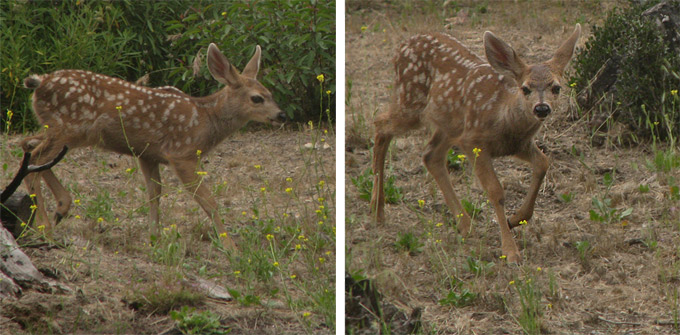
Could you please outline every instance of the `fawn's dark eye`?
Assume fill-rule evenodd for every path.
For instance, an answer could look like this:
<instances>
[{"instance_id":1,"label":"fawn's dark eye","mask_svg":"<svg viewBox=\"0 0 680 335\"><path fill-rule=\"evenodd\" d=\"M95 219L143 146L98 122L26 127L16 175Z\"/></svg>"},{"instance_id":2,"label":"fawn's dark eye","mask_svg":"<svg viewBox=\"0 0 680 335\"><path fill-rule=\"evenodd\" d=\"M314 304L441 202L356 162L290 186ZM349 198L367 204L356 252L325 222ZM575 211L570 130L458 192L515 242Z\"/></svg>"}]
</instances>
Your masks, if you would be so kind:
<instances>
[{"instance_id":1,"label":"fawn's dark eye","mask_svg":"<svg viewBox=\"0 0 680 335\"><path fill-rule=\"evenodd\" d=\"M561 87L558 85L554 85L553 87L552 85L551 92L556 95L560 93Z\"/></svg>"},{"instance_id":2,"label":"fawn's dark eye","mask_svg":"<svg viewBox=\"0 0 680 335\"><path fill-rule=\"evenodd\" d=\"M252 102L257 104L262 103L264 102L264 98L262 96L258 95L254 95L250 97Z\"/></svg>"},{"instance_id":3,"label":"fawn's dark eye","mask_svg":"<svg viewBox=\"0 0 680 335\"><path fill-rule=\"evenodd\" d=\"M531 90L526 86L522 86L522 90L524 95L527 96L531 94Z\"/></svg>"}]
</instances>

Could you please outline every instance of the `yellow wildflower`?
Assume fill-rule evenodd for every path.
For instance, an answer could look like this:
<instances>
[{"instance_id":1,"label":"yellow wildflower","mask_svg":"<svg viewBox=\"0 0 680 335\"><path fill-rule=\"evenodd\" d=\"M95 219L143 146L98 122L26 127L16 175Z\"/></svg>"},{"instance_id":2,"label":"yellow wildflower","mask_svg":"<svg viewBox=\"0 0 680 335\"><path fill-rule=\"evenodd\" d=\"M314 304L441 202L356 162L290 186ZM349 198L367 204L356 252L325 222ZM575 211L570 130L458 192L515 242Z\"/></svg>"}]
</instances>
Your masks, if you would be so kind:
<instances>
[{"instance_id":1,"label":"yellow wildflower","mask_svg":"<svg viewBox=\"0 0 680 335\"><path fill-rule=\"evenodd\" d=\"M319 74L316 78L320 83L323 83L325 79L325 78L323 74Z\"/></svg>"},{"instance_id":2,"label":"yellow wildflower","mask_svg":"<svg viewBox=\"0 0 680 335\"><path fill-rule=\"evenodd\" d=\"M479 154L482 150L478 148L474 148L473 151L473 152L475 155L475 157L479 157Z\"/></svg>"},{"instance_id":3,"label":"yellow wildflower","mask_svg":"<svg viewBox=\"0 0 680 335\"><path fill-rule=\"evenodd\" d=\"M267 234L266 237L267 240L270 241L275 237L271 234Z\"/></svg>"}]
</instances>

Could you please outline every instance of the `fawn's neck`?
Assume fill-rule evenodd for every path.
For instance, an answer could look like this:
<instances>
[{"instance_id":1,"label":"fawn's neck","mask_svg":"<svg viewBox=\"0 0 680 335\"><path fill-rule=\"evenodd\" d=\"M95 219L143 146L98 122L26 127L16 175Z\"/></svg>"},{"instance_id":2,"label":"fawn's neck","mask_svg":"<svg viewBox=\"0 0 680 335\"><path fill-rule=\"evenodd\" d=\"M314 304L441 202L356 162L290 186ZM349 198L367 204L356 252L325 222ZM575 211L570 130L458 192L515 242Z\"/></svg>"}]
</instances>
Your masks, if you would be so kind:
<instances>
[{"instance_id":1,"label":"fawn's neck","mask_svg":"<svg viewBox=\"0 0 680 335\"><path fill-rule=\"evenodd\" d=\"M197 97L193 98L194 102L202 113L206 116L205 121L209 123L204 128L206 132L205 136L210 148L218 144L227 136L242 127L248 120L240 112L238 103L234 101L232 92L229 87L225 87L213 94L205 97Z\"/></svg>"}]
</instances>

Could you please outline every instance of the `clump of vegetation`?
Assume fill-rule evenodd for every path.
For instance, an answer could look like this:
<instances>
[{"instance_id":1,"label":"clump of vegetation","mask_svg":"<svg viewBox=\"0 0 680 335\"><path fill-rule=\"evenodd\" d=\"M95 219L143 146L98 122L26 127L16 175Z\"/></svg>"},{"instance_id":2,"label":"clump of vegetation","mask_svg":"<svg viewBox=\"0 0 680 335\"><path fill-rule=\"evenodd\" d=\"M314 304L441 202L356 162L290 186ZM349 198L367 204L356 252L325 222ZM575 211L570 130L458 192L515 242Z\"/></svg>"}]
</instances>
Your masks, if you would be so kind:
<instances>
[{"instance_id":1,"label":"clump of vegetation","mask_svg":"<svg viewBox=\"0 0 680 335\"><path fill-rule=\"evenodd\" d=\"M351 176L351 181L359 191L360 195L359 196L362 200L370 201L373 185L373 171L368 167L363 173L355 178ZM403 198L402 189L395 185L395 177L391 175L385 179L385 202L389 204L395 204L400 202Z\"/></svg>"},{"instance_id":2,"label":"clump of vegetation","mask_svg":"<svg viewBox=\"0 0 680 335\"><path fill-rule=\"evenodd\" d=\"M678 101L677 90L680 85L680 57L675 47L665 42L661 33L651 18L642 16L642 13L658 1L632 2L627 9L614 8L608 15L603 25L593 27L593 36L586 43L584 48L574 59L574 73L571 81L577 92L589 90L593 78L599 75L607 77L602 85L612 84L613 88L605 88L603 92L594 92L586 99L578 101L582 107L590 108L597 103L596 108L611 108L607 112L628 125L636 136L647 138L673 139L680 135L680 101ZM680 11L680 1L670 1L669 5L676 11ZM607 95L606 99L600 100L603 93Z\"/></svg>"},{"instance_id":3,"label":"clump of vegetation","mask_svg":"<svg viewBox=\"0 0 680 335\"><path fill-rule=\"evenodd\" d=\"M0 132L23 132L38 127L29 106L31 90L23 89L23 79L33 73L47 73L60 69L83 69L132 81L145 77L148 87L174 85L193 96L205 96L218 89L217 83L211 78L201 60L209 43L215 42L235 66L242 68L253 53L256 44L262 47L261 82L272 91L275 101L296 121L334 119L335 5L334 1L306 2L252 2L243 0L217 4L200 0L190 2L178 0L158 2L136 1L29 1L10 0L0 2L0 100Z\"/></svg>"},{"instance_id":4,"label":"clump of vegetation","mask_svg":"<svg viewBox=\"0 0 680 335\"><path fill-rule=\"evenodd\" d=\"M193 308L184 305L179 311L170 311L171 318L176 321L178 329L184 334L208 334L213 335L226 334L230 332L228 328L221 325L219 316L209 311L204 311L198 312Z\"/></svg>"},{"instance_id":5,"label":"clump of vegetation","mask_svg":"<svg viewBox=\"0 0 680 335\"><path fill-rule=\"evenodd\" d=\"M164 315L181 306L197 306L202 304L205 299L205 295L183 285L178 285L174 282L163 281L147 284L149 285L133 283L130 290L124 300L130 307L144 314L149 314Z\"/></svg>"}]
</instances>

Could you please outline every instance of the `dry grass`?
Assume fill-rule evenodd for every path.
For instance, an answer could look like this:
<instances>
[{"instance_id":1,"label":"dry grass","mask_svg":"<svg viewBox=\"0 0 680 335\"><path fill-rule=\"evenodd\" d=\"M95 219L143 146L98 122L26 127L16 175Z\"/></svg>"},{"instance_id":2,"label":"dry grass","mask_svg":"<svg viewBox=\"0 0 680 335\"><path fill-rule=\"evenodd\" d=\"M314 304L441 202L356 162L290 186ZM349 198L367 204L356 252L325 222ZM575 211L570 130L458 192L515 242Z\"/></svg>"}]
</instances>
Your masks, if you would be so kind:
<instances>
[{"instance_id":1,"label":"dry grass","mask_svg":"<svg viewBox=\"0 0 680 335\"><path fill-rule=\"evenodd\" d=\"M385 299L407 310L423 307L424 332L437 334L500 333L628 333L643 334L676 333L679 304L677 296L680 277L680 201L672 199L670 187L680 182L680 170L661 171L652 163L654 150L645 144L631 148L618 145L618 134L606 134L602 145L592 145L593 134L584 118L569 120L566 96L563 107L551 116L536 139L551 159L551 166L539 195L533 220L514 232L524 260L521 266L507 266L500 257L500 237L494 215L478 182L466 171L451 171L457 193L483 209L469 238L463 241L451 226L452 219L434 182L421 163L422 150L428 139L427 130L421 130L393 141L388 158L388 173L396 176L396 184L405 196L401 203L386 206L385 226L376 226L369 216L368 202L359 199L359 190L351 185L346 188L347 239L346 243L348 271L374 279ZM445 19L456 16L453 1L446 7L428 7L431 2L420 2L420 11L404 1L388 6L381 3L366 7L350 2L346 20L346 75L351 84L351 97L346 111L347 129L346 179L355 178L370 167L374 115L386 109L393 78L391 60L399 43L410 35L425 31L448 31L477 53L483 56L481 38L484 30L491 30L510 44L530 63L546 59L579 21L584 27L581 45L587 39L592 24L602 22L605 13L615 2L488 2L484 11L477 2L455 2L468 16L458 15L462 23L447 25ZM510 212L518 207L530 182L529 166L511 159L499 159L494 166L506 191L506 206ZM609 223L591 221L589 211L593 209L593 199L611 199L610 207L621 212L632 208L632 214L621 220L613 216ZM410 253L395 247L399 234L410 232L423 244L420 252ZM450 292L461 293L465 288L476 296L470 305L459 307L440 303ZM610 186L604 181L607 173L614 177ZM532 303L534 312L523 316L523 311L531 310Z\"/></svg>"},{"instance_id":2,"label":"dry grass","mask_svg":"<svg viewBox=\"0 0 680 335\"><path fill-rule=\"evenodd\" d=\"M134 158L91 149L74 149L54 169L77 203L55 231L54 248L26 248L26 252L38 268L53 274L60 283L72 289L71 293L51 293L28 289L19 301L4 300L0 309L0 333L119 333L156 334L175 327L168 310L188 306L216 314L232 334L253 333L272 334L331 333L335 323L334 284L335 273L334 142L333 130L304 127L300 130L258 130L234 134L203 159L203 170L209 172L205 180L220 205L221 214L239 245L241 253L227 254L199 236L195 226L209 223L208 217L183 189L170 169L162 167L163 195L161 202L161 221L165 227L162 240L154 247L149 244L147 221L148 208L143 177ZM19 166L21 150L16 146L21 137L2 135L0 159L5 167L0 173L0 185L6 185ZM197 277L209 280L230 290L237 299L227 303L208 298L190 283ZM52 196L48 196L48 211L54 208ZM307 143L315 143L318 149L304 149ZM20 244L28 243L31 238L19 239ZM323 142L332 145L321 149Z\"/></svg>"}]
</instances>

